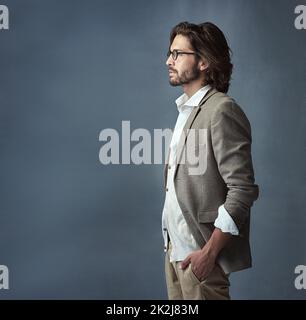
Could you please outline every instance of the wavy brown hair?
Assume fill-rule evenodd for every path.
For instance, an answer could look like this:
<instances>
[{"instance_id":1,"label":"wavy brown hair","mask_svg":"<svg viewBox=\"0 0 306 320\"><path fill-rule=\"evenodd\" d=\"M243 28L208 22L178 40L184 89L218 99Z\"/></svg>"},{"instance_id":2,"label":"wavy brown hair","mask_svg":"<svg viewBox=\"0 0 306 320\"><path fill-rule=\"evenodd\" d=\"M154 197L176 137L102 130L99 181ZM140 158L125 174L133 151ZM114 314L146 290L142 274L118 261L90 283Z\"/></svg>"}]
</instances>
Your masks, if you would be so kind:
<instances>
[{"instance_id":1,"label":"wavy brown hair","mask_svg":"<svg viewBox=\"0 0 306 320\"><path fill-rule=\"evenodd\" d=\"M193 49L197 54L201 58L208 62L208 67L205 71L205 83L210 85L220 91L226 93L229 88L233 66L231 62L231 50L223 33L217 26L210 22L207 22L199 24L195 24L187 22L181 22L172 29L170 36L170 47L176 35L182 35L188 38Z\"/></svg>"}]
</instances>

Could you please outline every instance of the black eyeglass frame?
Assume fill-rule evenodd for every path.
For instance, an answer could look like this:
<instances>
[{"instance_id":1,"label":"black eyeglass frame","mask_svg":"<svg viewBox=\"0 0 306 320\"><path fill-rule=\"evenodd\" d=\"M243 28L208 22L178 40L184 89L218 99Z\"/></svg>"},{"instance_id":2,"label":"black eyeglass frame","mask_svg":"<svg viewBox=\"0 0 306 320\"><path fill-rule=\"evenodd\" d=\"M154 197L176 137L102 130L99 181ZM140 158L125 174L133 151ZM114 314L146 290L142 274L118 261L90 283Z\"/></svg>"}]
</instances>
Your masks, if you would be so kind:
<instances>
[{"instance_id":1,"label":"black eyeglass frame","mask_svg":"<svg viewBox=\"0 0 306 320\"><path fill-rule=\"evenodd\" d=\"M169 58L170 54L171 56L174 61L177 60L178 56L181 54L185 54L190 55L190 54L194 55L198 55L198 53L196 52L188 52L182 51L175 49L172 51L168 50L167 54L167 58Z\"/></svg>"}]
</instances>

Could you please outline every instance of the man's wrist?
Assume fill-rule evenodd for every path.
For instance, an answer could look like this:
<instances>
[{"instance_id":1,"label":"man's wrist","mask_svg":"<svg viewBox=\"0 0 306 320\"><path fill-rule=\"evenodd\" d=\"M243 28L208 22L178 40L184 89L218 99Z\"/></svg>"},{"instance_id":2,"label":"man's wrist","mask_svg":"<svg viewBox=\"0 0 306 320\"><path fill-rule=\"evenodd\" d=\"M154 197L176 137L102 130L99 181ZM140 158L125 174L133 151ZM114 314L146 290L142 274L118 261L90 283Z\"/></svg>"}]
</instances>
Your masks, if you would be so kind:
<instances>
[{"instance_id":1,"label":"man's wrist","mask_svg":"<svg viewBox=\"0 0 306 320\"><path fill-rule=\"evenodd\" d=\"M207 255L214 259L216 259L217 255L219 254L219 250L217 248L211 240L212 239L210 239L201 250L203 254Z\"/></svg>"},{"instance_id":2,"label":"man's wrist","mask_svg":"<svg viewBox=\"0 0 306 320\"><path fill-rule=\"evenodd\" d=\"M220 230L221 229L215 228L214 232L213 232L211 237L204 247L202 248L202 252L207 255L211 256L212 258L216 258L225 245L228 243L231 238L232 237L230 233L225 233Z\"/></svg>"}]
</instances>

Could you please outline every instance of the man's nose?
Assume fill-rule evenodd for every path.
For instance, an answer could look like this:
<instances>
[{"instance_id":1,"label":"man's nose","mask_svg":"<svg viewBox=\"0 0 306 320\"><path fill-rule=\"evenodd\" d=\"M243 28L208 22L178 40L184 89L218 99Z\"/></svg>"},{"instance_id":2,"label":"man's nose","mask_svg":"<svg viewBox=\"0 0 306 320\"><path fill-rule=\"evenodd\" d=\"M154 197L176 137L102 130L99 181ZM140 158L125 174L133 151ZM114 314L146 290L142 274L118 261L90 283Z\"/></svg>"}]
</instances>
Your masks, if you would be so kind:
<instances>
[{"instance_id":1,"label":"man's nose","mask_svg":"<svg viewBox=\"0 0 306 320\"><path fill-rule=\"evenodd\" d=\"M171 55L167 58L166 63L166 65L169 66L171 65L172 66L174 61L171 56Z\"/></svg>"}]
</instances>

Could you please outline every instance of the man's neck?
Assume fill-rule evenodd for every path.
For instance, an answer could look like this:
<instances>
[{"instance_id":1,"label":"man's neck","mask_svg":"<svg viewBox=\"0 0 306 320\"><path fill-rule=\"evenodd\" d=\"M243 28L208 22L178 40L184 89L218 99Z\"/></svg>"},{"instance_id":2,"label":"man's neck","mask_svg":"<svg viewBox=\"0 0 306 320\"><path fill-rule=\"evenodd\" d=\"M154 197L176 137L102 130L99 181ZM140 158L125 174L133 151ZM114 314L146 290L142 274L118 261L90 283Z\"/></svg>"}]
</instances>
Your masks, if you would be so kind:
<instances>
[{"instance_id":1,"label":"man's neck","mask_svg":"<svg viewBox=\"0 0 306 320\"><path fill-rule=\"evenodd\" d=\"M183 85L182 86L184 92L188 97L189 98L195 94L199 89L205 86L205 83L204 85L203 80L199 81L198 81L190 83Z\"/></svg>"}]
</instances>

